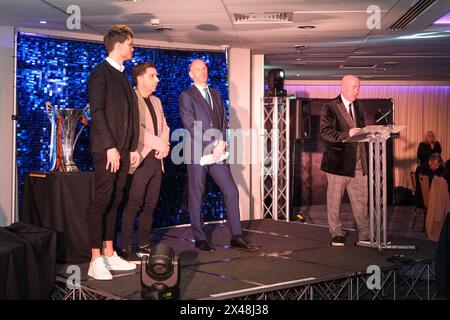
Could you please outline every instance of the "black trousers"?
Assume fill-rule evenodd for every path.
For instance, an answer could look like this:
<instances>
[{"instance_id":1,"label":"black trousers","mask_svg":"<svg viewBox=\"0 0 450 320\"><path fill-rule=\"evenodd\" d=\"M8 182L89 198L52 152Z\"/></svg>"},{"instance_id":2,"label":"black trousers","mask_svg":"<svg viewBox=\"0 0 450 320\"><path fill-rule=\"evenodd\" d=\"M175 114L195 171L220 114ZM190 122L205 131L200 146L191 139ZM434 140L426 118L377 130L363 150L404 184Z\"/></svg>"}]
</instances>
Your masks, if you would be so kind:
<instances>
[{"instance_id":1,"label":"black trousers","mask_svg":"<svg viewBox=\"0 0 450 320\"><path fill-rule=\"evenodd\" d=\"M112 174L110 170L106 170L107 157L106 153L93 153L93 164L95 172L95 192L89 208L89 229L91 248L102 248L102 241L110 241L114 240L115 234L115 227L118 208L122 200L128 172L130 164L130 158L129 151L120 152L120 163L119 170Z\"/></svg>"},{"instance_id":2,"label":"black trousers","mask_svg":"<svg viewBox=\"0 0 450 320\"><path fill-rule=\"evenodd\" d=\"M128 201L124 209L122 219L122 246L125 248L132 245L134 229L134 222L137 215L140 211L139 218L138 232L139 238L139 245L147 245L150 241L150 232L152 227L152 223L154 211L158 202L162 177L161 160L155 159L154 152L150 152L134 172L129 191Z\"/></svg>"}]
</instances>

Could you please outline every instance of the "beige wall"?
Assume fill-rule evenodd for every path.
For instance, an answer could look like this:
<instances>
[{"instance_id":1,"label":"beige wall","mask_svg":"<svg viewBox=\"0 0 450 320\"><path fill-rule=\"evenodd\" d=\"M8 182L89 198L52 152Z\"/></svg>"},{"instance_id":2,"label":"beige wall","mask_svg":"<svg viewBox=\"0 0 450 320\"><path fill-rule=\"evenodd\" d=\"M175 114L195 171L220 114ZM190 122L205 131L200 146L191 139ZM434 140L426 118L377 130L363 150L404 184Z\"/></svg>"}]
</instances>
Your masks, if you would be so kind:
<instances>
[{"instance_id":1,"label":"beige wall","mask_svg":"<svg viewBox=\"0 0 450 320\"><path fill-rule=\"evenodd\" d=\"M264 55L260 54L254 54L252 57L251 90L252 94L251 126L257 133L257 137L253 137L251 144L252 155L251 174L251 178L250 182L251 188L251 211L253 215L253 219L263 219L262 200L261 178L262 170L262 162L263 162L261 149L263 142L262 120L263 114L264 79Z\"/></svg>"},{"instance_id":2,"label":"beige wall","mask_svg":"<svg viewBox=\"0 0 450 320\"><path fill-rule=\"evenodd\" d=\"M261 162L259 150L260 138L260 123L262 108L262 101L264 90L264 55L251 55L250 49L233 48L230 50L229 67L230 122L229 127L232 129L241 129L244 134L241 143L235 145L235 149L231 148L232 153L231 156L233 160L239 160L239 164L231 164L230 168L234 179L239 191L240 208L242 220L249 220L262 218L261 202L260 175Z\"/></svg>"},{"instance_id":3,"label":"beige wall","mask_svg":"<svg viewBox=\"0 0 450 320\"><path fill-rule=\"evenodd\" d=\"M250 115L251 105L251 54L249 49L231 48L229 55L229 79L230 117L229 128L233 130L240 129L244 131L250 129L251 123ZM250 148L250 138L244 135L242 140L234 139L235 146L230 148L232 160L240 162L230 166L232 174L239 192L240 211L242 220L250 220L250 199L251 195L250 184L250 174L249 157L251 155L247 152Z\"/></svg>"},{"instance_id":4,"label":"beige wall","mask_svg":"<svg viewBox=\"0 0 450 320\"><path fill-rule=\"evenodd\" d=\"M0 81L0 128L1 132L0 137L0 175L1 179L0 186L0 226L6 226L10 224L13 205L13 190L12 175L13 163L12 159L13 151L13 122L10 117L13 113L14 98L14 76L13 71L14 41L14 28L8 27L0 26L0 68L1 72Z\"/></svg>"}]
</instances>

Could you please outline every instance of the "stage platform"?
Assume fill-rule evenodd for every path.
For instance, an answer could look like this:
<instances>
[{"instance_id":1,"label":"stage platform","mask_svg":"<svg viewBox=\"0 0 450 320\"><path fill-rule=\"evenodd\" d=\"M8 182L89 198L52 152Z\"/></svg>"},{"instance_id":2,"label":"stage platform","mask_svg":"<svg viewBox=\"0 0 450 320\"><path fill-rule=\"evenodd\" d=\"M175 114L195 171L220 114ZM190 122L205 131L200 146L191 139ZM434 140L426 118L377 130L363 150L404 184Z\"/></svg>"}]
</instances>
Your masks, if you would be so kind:
<instances>
[{"instance_id":1,"label":"stage platform","mask_svg":"<svg viewBox=\"0 0 450 320\"><path fill-rule=\"evenodd\" d=\"M153 230L152 244L161 242L172 246L180 257L181 267L180 299L252 299L256 300L275 299L305 299L309 300L322 299L435 299L434 266L436 243L430 241L404 238L389 238L392 244L416 245L417 250L385 250L381 252L376 249L360 247L353 245L357 238L356 231L348 231L345 247L331 247L328 227L317 225L278 221L265 219L241 222L248 239L263 248L259 251L250 252L229 248L229 231L225 224L214 223L204 226L216 249L215 253L195 250L190 227L184 226ZM81 273L81 287L70 290L66 288L66 279L74 272L66 273L69 265L58 265L57 285L52 298L59 299L141 299L140 265L135 272L113 272L114 279L110 281L98 281L87 276L88 263L79 265ZM366 272L370 265L380 267L380 282Z\"/></svg>"}]
</instances>

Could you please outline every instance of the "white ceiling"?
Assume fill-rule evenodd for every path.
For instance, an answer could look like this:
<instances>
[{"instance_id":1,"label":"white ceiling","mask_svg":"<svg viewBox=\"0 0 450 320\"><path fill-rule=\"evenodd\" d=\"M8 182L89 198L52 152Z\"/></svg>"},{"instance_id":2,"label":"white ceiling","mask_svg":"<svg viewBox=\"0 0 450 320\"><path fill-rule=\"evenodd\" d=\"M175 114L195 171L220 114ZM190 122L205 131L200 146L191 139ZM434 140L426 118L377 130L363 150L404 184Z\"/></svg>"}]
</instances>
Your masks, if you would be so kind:
<instances>
[{"instance_id":1,"label":"white ceiling","mask_svg":"<svg viewBox=\"0 0 450 320\"><path fill-rule=\"evenodd\" d=\"M288 79L319 80L334 80L350 72L364 78L382 80L450 80L450 27L435 27L432 23L450 11L450 0L437 0L402 31L386 31L388 27L407 11L417 0L246 0L143 0L139 2L123 2L115 0L2 0L0 4L0 24L25 28L38 28L67 31L66 22L67 17L66 10L69 5L77 4L81 8L82 33L103 34L112 24L126 24L132 27L137 39L143 39L203 45L226 45L249 48L258 53L265 53L267 67L280 67L286 70ZM293 12L292 23L253 24L234 24L233 13L265 13L270 12ZM370 30L365 23L370 15L366 10L371 5L377 5L381 10L381 29ZM437 38L419 39L398 39L401 37L423 32L436 32ZM150 21L153 17L160 20L160 27L170 27L172 31L156 32ZM308 48L298 51L293 47L298 44L307 44ZM314 29L300 30L300 25L314 25ZM39 24L39 20L48 20L46 25ZM354 67L342 70L341 65ZM366 65L367 69L355 68Z\"/></svg>"}]
</instances>

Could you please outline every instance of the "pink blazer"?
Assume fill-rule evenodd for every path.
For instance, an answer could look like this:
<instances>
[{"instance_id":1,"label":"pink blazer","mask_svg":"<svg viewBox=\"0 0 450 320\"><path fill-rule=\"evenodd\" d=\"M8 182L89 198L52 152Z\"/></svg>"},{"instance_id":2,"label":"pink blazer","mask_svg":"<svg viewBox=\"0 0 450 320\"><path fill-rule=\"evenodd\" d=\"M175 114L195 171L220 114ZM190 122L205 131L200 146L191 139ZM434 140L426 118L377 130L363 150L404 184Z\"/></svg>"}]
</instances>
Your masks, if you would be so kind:
<instances>
[{"instance_id":1,"label":"pink blazer","mask_svg":"<svg viewBox=\"0 0 450 320\"><path fill-rule=\"evenodd\" d=\"M158 127L156 131L158 135L154 135L153 122L149 111L144 99L137 89L135 91L138 99L139 111L139 141L137 151L139 155L139 160L135 167L130 167L129 173L133 174L136 169L143 160L152 150L157 149L169 144L169 135L170 129L167 124L160 99L153 95L149 96L156 113ZM161 160L162 171L164 171L163 161Z\"/></svg>"}]
</instances>

